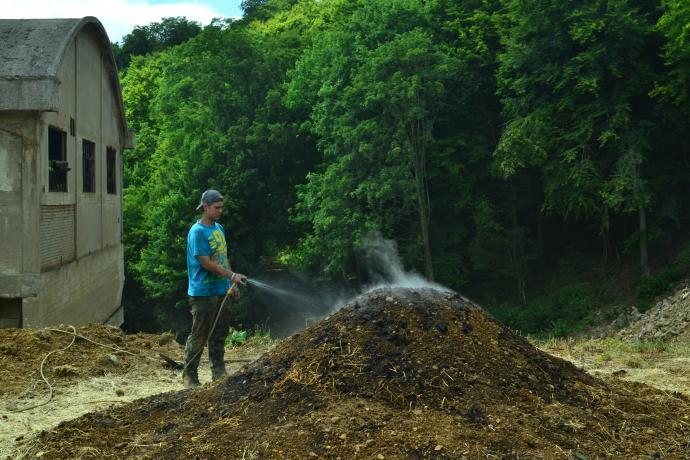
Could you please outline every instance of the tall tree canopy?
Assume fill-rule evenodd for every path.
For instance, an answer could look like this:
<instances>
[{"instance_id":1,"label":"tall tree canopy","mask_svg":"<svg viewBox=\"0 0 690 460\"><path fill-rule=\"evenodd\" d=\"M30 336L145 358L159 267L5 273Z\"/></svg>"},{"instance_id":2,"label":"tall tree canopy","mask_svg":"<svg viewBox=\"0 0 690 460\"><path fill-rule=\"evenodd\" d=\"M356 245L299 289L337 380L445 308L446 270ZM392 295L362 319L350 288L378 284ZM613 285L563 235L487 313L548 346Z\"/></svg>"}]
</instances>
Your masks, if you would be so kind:
<instances>
[{"instance_id":1,"label":"tall tree canopy","mask_svg":"<svg viewBox=\"0 0 690 460\"><path fill-rule=\"evenodd\" d=\"M144 26L135 26L131 32L123 37L122 42L113 44L113 51L118 68L123 69L128 67L132 57L136 55L142 56L161 51L182 43L197 35L201 30L201 25L195 21L190 21L183 17L167 17L158 22L154 22Z\"/></svg>"},{"instance_id":2,"label":"tall tree canopy","mask_svg":"<svg viewBox=\"0 0 690 460\"><path fill-rule=\"evenodd\" d=\"M138 144L125 156L125 234L128 280L136 295L155 299L157 322L170 325L176 306L184 307L185 276L184 253L186 231L195 218L194 207L202 190L213 187L226 193L226 224L232 262L254 276L270 269L296 268L354 285L368 282L357 255L364 237L373 229L396 241L406 267L493 305L528 305L507 311L509 316L523 319L533 304L550 312L534 316L533 327L551 327L561 315L575 321L588 313L565 300L540 305L550 279L577 276L576 255L599 260L605 268L634 250L641 279L655 279L652 260L665 242L687 233L689 204L685 196L689 177L687 27L690 9L680 0L608 0L560 2L549 0L366 0L247 0L243 19L215 22L203 28L180 17L135 29L116 50L128 67L121 77L128 119L137 130Z\"/></svg>"}]
</instances>

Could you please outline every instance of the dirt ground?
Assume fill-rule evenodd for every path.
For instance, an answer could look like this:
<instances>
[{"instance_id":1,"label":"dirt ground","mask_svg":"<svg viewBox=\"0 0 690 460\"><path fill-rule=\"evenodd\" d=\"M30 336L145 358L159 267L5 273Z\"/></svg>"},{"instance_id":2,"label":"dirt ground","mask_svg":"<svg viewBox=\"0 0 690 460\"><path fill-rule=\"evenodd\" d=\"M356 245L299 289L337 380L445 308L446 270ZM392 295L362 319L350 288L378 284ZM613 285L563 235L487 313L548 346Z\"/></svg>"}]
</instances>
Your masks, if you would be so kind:
<instances>
[{"instance_id":1,"label":"dirt ground","mask_svg":"<svg viewBox=\"0 0 690 460\"><path fill-rule=\"evenodd\" d=\"M67 347L72 341L71 329L64 326L53 328L61 330L0 329L0 459L15 458L20 454L14 450L18 442L26 442L40 432L82 415L122 405L149 396L183 389L179 370L168 368L157 354L162 353L178 361L182 361L182 348L170 334L156 335L146 334L126 335L120 329L101 325L89 325L77 329L77 333L104 346L77 338L67 350L53 353L46 359L43 367L44 375L53 388L52 400L46 404L51 391L40 375L41 363L49 353ZM227 365L230 372L238 370L244 363L237 360L254 360L267 349L266 345L250 345L240 348L228 348L226 355ZM201 382L210 382L210 371L204 354L199 370ZM35 405L40 406L27 410L21 410Z\"/></svg>"},{"instance_id":2,"label":"dirt ground","mask_svg":"<svg viewBox=\"0 0 690 460\"><path fill-rule=\"evenodd\" d=\"M579 368L578 359L615 363L612 347L578 355L577 344L566 343L572 363L543 352L458 296L434 291L378 291L353 301L333 316L280 343L270 351L229 378L194 390L172 391L93 412L15 442L12 455L28 458L348 458L577 458L686 459L690 457L690 400L680 392L658 390L597 370L590 374ZM606 359L592 357L609 353Z\"/></svg>"}]
</instances>

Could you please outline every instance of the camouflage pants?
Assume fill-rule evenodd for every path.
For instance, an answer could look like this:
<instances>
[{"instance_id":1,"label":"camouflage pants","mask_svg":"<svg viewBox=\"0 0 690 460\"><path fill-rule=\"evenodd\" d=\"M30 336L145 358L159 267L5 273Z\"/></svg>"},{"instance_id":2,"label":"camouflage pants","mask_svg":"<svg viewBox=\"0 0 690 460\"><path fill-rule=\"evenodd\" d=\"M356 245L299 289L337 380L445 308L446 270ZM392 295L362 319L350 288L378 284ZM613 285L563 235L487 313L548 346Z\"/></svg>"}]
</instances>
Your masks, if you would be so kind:
<instances>
[{"instance_id":1,"label":"camouflage pants","mask_svg":"<svg viewBox=\"0 0 690 460\"><path fill-rule=\"evenodd\" d=\"M197 378L197 371L204 345L208 342L208 353L212 371L214 378L225 373L224 359L224 342L229 330L231 321L230 308L230 299L226 300L215 327L210 335L209 335L224 296L209 296L207 297L190 297L191 309L193 320L192 330L186 341L185 352L185 373Z\"/></svg>"}]
</instances>

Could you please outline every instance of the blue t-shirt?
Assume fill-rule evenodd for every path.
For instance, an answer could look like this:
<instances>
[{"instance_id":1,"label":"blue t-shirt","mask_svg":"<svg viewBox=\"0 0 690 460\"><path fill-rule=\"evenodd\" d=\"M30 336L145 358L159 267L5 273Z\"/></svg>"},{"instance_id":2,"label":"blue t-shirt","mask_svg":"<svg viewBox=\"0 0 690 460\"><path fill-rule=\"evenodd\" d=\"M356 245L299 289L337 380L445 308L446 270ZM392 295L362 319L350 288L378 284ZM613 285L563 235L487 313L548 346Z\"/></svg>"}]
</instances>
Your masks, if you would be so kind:
<instances>
[{"instance_id":1,"label":"blue t-shirt","mask_svg":"<svg viewBox=\"0 0 690 460\"><path fill-rule=\"evenodd\" d=\"M188 279L189 284L188 295L193 296L208 296L225 295L230 286L229 280L211 273L202 267L197 256L206 256L223 267L229 269L227 253L227 246L223 227L217 223L212 226L207 226L198 221L190 229L187 239L187 257Z\"/></svg>"}]
</instances>

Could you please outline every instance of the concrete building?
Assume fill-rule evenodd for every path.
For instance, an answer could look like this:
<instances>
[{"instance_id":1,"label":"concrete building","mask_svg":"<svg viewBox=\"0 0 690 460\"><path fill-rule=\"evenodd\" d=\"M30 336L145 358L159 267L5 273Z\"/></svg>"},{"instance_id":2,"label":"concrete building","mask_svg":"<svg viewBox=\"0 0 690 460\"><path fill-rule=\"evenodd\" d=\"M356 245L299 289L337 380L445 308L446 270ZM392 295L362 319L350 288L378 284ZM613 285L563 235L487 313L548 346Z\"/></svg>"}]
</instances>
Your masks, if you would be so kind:
<instances>
[{"instance_id":1,"label":"concrete building","mask_svg":"<svg viewBox=\"0 0 690 460\"><path fill-rule=\"evenodd\" d=\"M95 17L79 19L0 19L0 327L40 327L62 323L75 325L93 322L122 323L121 299L124 280L122 232L122 149L133 147L134 137L127 127L119 82L110 42L102 25Z\"/></svg>"}]
</instances>

